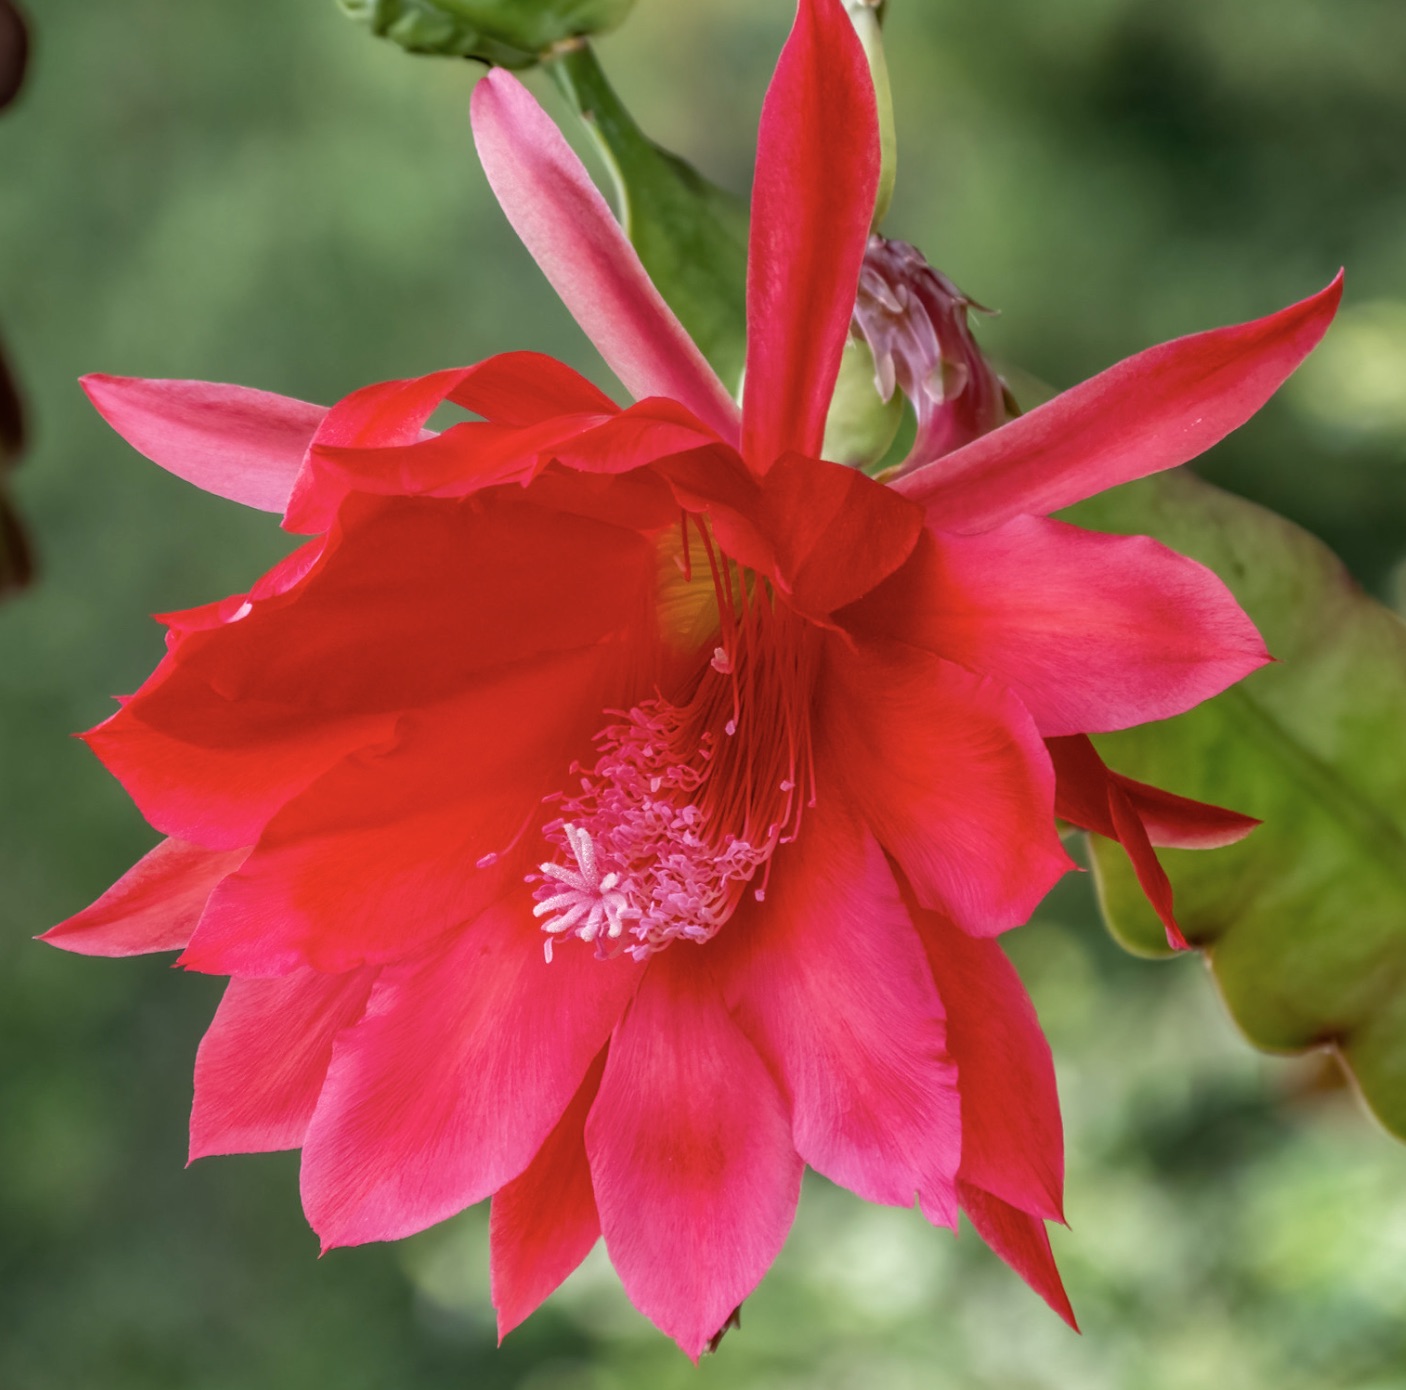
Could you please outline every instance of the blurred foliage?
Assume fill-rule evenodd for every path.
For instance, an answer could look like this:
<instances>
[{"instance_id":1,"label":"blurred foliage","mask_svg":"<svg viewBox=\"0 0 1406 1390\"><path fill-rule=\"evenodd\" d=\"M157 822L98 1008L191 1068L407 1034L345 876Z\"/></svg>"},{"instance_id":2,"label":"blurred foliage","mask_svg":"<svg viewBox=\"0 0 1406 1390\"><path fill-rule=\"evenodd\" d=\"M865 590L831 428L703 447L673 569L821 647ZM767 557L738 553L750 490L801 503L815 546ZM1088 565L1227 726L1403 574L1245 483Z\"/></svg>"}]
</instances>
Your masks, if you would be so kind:
<instances>
[{"instance_id":1,"label":"blurred foliage","mask_svg":"<svg viewBox=\"0 0 1406 1390\"><path fill-rule=\"evenodd\" d=\"M236 380L313 400L512 347L547 349L596 374L601 370L492 205L466 135L469 65L416 63L366 39L328 4L48 0L26 99L0 124L0 319L25 349L35 449L14 483L47 556L44 583L0 614L0 1385L36 1390L519 1387L523 1390L667 1390L673 1386L1104 1390L1384 1390L1406 1386L1406 1159L1317 1069L1258 1058L1233 1035L1196 964L1133 961L1104 939L1079 884L1011 942L1056 1048L1070 1134L1070 1230L1055 1240L1086 1335L1076 1339L982 1247L812 1183L789 1247L717 1357L696 1372L629 1310L596 1258L499 1352L489 1324L481 1211L404 1244L315 1256L289 1156L208 1161L183 1172L190 1064L219 985L151 960L116 963L62 956L27 939L104 889L153 839L117 787L68 733L104 717L108 693L133 689L161 653L160 631L142 616L234 591L287 548L269 519L195 492L132 454L90 414L73 381L84 370ZM1263 416L1214 452L1205 471L1326 537L1369 588L1393 594L1406 531L1406 437L1382 360L1402 361L1406 275L1405 92L1406 10L1395 0L1008 1L893 0L887 24L902 156L891 233L915 241L971 295L1007 310L982 336L1003 356L1062 386L1162 337L1268 312L1350 266L1346 325ZM745 190L764 81L790 20L790 0L639 0L632 20L599 47L603 63L648 132L723 186Z\"/></svg>"}]
</instances>

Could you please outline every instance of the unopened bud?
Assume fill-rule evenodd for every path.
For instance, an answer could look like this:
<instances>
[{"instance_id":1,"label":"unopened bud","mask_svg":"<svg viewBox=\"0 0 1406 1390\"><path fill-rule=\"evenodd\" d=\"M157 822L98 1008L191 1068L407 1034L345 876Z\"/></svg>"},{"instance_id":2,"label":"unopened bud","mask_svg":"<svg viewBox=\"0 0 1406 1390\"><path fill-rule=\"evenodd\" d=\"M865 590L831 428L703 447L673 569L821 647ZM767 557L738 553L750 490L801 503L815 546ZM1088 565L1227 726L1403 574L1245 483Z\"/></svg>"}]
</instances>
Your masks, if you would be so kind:
<instances>
[{"instance_id":1,"label":"unopened bud","mask_svg":"<svg viewBox=\"0 0 1406 1390\"><path fill-rule=\"evenodd\" d=\"M827 418L822 455L827 460L870 471L889 453L903 420L903 397L891 391L886 399L875 390L876 364L872 351L864 340L851 334L845 344L839 373Z\"/></svg>"},{"instance_id":2,"label":"unopened bud","mask_svg":"<svg viewBox=\"0 0 1406 1390\"><path fill-rule=\"evenodd\" d=\"M914 445L899 469L904 473L933 461L1001 425L1016 413L1005 385L979 349L968 324L968 311L989 312L964 295L949 279L931 267L915 247L873 235L866 252L852 322L852 334L869 346L875 365L873 384L881 400L892 401L899 390L911 402L918 421Z\"/></svg>"},{"instance_id":3,"label":"unopened bud","mask_svg":"<svg viewBox=\"0 0 1406 1390\"><path fill-rule=\"evenodd\" d=\"M530 67L558 46L614 27L626 17L634 0L338 0L345 12L411 52L471 58L510 68Z\"/></svg>"}]
</instances>

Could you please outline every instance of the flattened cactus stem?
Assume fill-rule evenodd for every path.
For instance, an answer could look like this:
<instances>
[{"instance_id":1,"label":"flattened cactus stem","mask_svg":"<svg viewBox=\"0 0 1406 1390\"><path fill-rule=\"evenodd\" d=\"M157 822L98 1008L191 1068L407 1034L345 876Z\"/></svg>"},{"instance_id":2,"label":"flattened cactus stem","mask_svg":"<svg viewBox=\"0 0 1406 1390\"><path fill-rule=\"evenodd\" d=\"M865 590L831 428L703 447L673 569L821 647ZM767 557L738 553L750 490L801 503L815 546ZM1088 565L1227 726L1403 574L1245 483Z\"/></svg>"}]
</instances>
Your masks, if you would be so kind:
<instances>
[{"instance_id":1,"label":"flattened cactus stem","mask_svg":"<svg viewBox=\"0 0 1406 1390\"><path fill-rule=\"evenodd\" d=\"M863 45L869 64L875 91L880 138L881 168L872 228L877 231L886 216L892 201L896 177L897 148L895 118L888 69L882 35L882 22L886 0L845 0L847 10Z\"/></svg>"}]
</instances>

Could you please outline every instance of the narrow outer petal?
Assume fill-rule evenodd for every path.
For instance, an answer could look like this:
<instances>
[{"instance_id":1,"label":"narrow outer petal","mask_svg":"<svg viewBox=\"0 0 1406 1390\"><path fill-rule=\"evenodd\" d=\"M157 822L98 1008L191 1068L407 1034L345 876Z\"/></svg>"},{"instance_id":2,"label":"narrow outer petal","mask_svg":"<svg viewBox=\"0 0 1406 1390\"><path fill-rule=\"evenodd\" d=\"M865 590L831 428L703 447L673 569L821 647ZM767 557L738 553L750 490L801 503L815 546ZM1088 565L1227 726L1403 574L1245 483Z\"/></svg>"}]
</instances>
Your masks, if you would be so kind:
<instances>
[{"instance_id":1,"label":"narrow outer petal","mask_svg":"<svg viewBox=\"0 0 1406 1390\"><path fill-rule=\"evenodd\" d=\"M633 397L665 396L681 402L729 442L737 442L738 410L714 372L650 280L639 257L580 162L549 117L515 77L496 69L480 80L472 96L472 125L483 168L506 216L570 312Z\"/></svg>"},{"instance_id":2,"label":"narrow outer petal","mask_svg":"<svg viewBox=\"0 0 1406 1390\"><path fill-rule=\"evenodd\" d=\"M1087 737L1075 736L1046 739L1057 779L1056 815L1073 824L1116 840L1117 836L1108 802L1110 781L1121 787L1153 845L1191 849L1213 849L1240 842L1261 823L1257 819L1219 806L1192 800L1124 776L1107 767Z\"/></svg>"},{"instance_id":3,"label":"narrow outer petal","mask_svg":"<svg viewBox=\"0 0 1406 1390\"><path fill-rule=\"evenodd\" d=\"M913 914L938 991L947 1009L948 1048L957 1065L961 1091L962 1149L959 1177L1040 1218L1061 1220L1064 1167L1062 1126L1052 1056L1027 992L998 942L973 937L936 913L919 911Z\"/></svg>"},{"instance_id":4,"label":"narrow outer petal","mask_svg":"<svg viewBox=\"0 0 1406 1390\"><path fill-rule=\"evenodd\" d=\"M962 1148L958 1074L948 1053L943 1009L926 956L882 850L832 788L804 818L797 842L779 851L763 903L748 898L711 948L728 1004L779 1080L790 1102L795 1146L808 1166L867 1200L911 1208L920 1188L956 1212L954 1181Z\"/></svg>"},{"instance_id":5,"label":"narrow outer petal","mask_svg":"<svg viewBox=\"0 0 1406 1390\"><path fill-rule=\"evenodd\" d=\"M788 449L818 458L854 304L877 192L880 157L874 86L863 48L840 0L803 0L767 94L760 124L753 190L748 277L748 345L744 401L743 454L754 469L764 471Z\"/></svg>"},{"instance_id":6,"label":"narrow outer petal","mask_svg":"<svg viewBox=\"0 0 1406 1390\"><path fill-rule=\"evenodd\" d=\"M116 957L184 948L214 888L229 874L237 870L249 852L247 848L212 850L170 837L161 842L90 906L44 933L39 939L77 954Z\"/></svg>"},{"instance_id":7,"label":"narrow outer petal","mask_svg":"<svg viewBox=\"0 0 1406 1390\"><path fill-rule=\"evenodd\" d=\"M1143 891L1165 928L1169 945L1177 951L1189 946L1175 918L1172 886L1157 856L1140 808L1146 805L1160 833L1184 844L1198 838L1202 844L1229 843L1239 838L1257 823L1218 808L1177 798L1118 776L1105 766L1091 742L1085 738L1050 739L1048 744L1057 773L1056 814L1065 820L1119 842L1128 855Z\"/></svg>"},{"instance_id":8,"label":"narrow outer petal","mask_svg":"<svg viewBox=\"0 0 1406 1390\"><path fill-rule=\"evenodd\" d=\"M551 966L545 962L527 888L522 884L445 946L413 961L381 971L362 1021L338 1037L326 1084L303 1146L303 1207L326 1248L401 1238L426 1228L489 1196L524 1171L560 1119L638 984L642 970L627 958L601 963L588 951L560 951Z\"/></svg>"},{"instance_id":9,"label":"narrow outer petal","mask_svg":"<svg viewBox=\"0 0 1406 1390\"><path fill-rule=\"evenodd\" d=\"M898 637L997 680L1017 694L1044 735L1113 730L1173 716L1217 694L1270 659L1258 632L1220 579L1205 567L1146 537L1109 536L1043 518L1020 517L984 534L965 536L928 532L908 565L845 617L847 627Z\"/></svg>"},{"instance_id":10,"label":"narrow outer petal","mask_svg":"<svg viewBox=\"0 0 1406 1390\"><path fill-rule=\"evenodd\" d=\"M81 385L100 414L133 447L166 470L211 493L264 511L283 513L307 448L327 411L323 407L246 387L184 380L146 380L94 374L82 378Z\"/></svg>"},{"instance_id":11,"label":"narrow outer petal","mask_svg":"<svg viewBox=\"0 0 1406 1390\"><path fill-rule=\"evenodd\" d=\"M1323 291L1263 319L1176 339L1135 355L931 465L919 469L893 484L903 493L927 505L934 524L946 531L986 531L1022 513L1044 515L1118 484L1180 465L1204 452L1255 414L1320 340L1337 310L1343 288L1341 274Z\"/></svg>"},{"instance_id":12,"label":"narrow outer petal","mask_svg":"<svg viewBox=\"0 0 1406 1390\"><path fill-rule=\"evenodd\" d=\"M190 1142L190 1160L214 1154L266 1152L300 1147L323 1085L337 1034L361 1018L376 972L370 968L339 975L326 975L306 969L276 980L232 979L197 1053Z\"/></svg>"},{"instance_id":13,"label":"narrow outer petal","mask_svg":"<svg viewBox=\"0 0 1406 1390\"><path fill-rule=\"evenodd\" d=\"M586 1124L586 1142L607 1250L633 1304L696 1360L727 1319L753 1290L783 1245L798 1201L802 1164L794 1149L782 1098L760 1057L721 1004L703 952L678 945L651 960L642 986L612 1041L601 1090Z\"/></svg>"},{"instance_id":14,"label":"narrow outer petal","mask_svg":"<svg viewBox=\"0 0 1406 1390\"><path fill-rule=\"evenodd\" d=\"M604 1054L597 1059L570 1105L527 1169L497 1192L492 1199L490 1233L492 1300L498 1315L499 1342L537 1308L585 1258L601 1234L584 1139L585 1122L598 1090L604 1063Z\"/></svg>"},{"instance_id":15,"label":"narrow outer petal","mask_svg":"<svg viewBox=\"0 0 1406 1390\"><path fill-rule=\"evenodd\" d=\"M988 936L1024 922L1055 881L1073 865L1059 843L1053 820L1054 778L1049 758L1029 716L1017 698L1000 685L918 649L891 642L865 642L851 649L839 639L828 642L822 678L817 767L822 795L831 774L906 873L920 904L946 912L967 931Z\"/></svg>"},{"instance_id":16,"label":"narrow outer petal","mask_svg":"<svg viewBox=\"0 0 1406 1390\"><path fill-rule=\"evenodd\" d=\"M959 1183L962 1205L978 1233L991 1249L1022 1276L1027 1282L1076 1333L1079 1329L1056 1266L1044 1222L971 1184Z\"/></svg>"}]
</instances>

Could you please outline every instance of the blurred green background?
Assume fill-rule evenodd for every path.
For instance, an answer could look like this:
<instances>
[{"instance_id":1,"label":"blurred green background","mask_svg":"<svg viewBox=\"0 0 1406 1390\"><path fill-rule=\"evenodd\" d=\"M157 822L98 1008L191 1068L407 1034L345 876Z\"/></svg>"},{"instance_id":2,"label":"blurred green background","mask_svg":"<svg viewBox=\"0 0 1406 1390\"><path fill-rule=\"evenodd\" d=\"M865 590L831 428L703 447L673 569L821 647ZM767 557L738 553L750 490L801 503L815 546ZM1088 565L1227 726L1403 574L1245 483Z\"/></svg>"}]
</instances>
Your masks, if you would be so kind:
<instances>
[{"instance_id":1,"label":"blurred green background","mask_svg":"<svg viewBox=\"0 0 1406 1390\"><path fill-rule=\"evenodd\" d=\"M13 1390L281 1387L519 1387L523 1390L640 1390L697 1384L736 1387L1383 1390L1406 1385L1406 1159L1317 1064L1257 1058L1234 1035L1198 963L1151 964L1122 957L1101 934L1085 886L1075 883L1011 941L1055 1048L1070 1134L1069 1219L1055 1244L1086 1335L1075 1338L966 1231L956 1243L908 1212L872 1209L818 1181L809 1186L791 1243L719 1355L696 1372L630 1309L598 1251L546 1310L494 1350L482 1210L405 1243L317 1255L297 1204L295 1155L212 1160L183 1171L190 1065L220 982L170 973L164 959L104 963L59 954L28 938L92 899L154 841L123 794L69 733L100 720L158 659L161 635L145 615L239 590L286 547L271 519L203 495L147 464L104 429L74 386L82 371L232 380L326 402L364 383L530 346L602 370L496 212L473 157L464 114L475 67L407 57L342 19L330 0L30 0L38 41L27 94L0 124L0 318L33 412L35 447L13 482L40 546L41 585L0 612L0 1385ZM1350 268L1344 315L1320 354L1259 418L1205 461L1207 474L1290 515L1331 541L1367 586L1397 596L1406 538L1406 10L1398 0L1005 0L891 0L890 41L902 145L898 201L888 224L1002 316L980 330L1003 358L1063 386L1161 338L1270 311ZM790 18L790 0L640 0L633 20L600 56L647 128L720 181L744 190L763 85Z\"/></svg>"}]
</instances>

